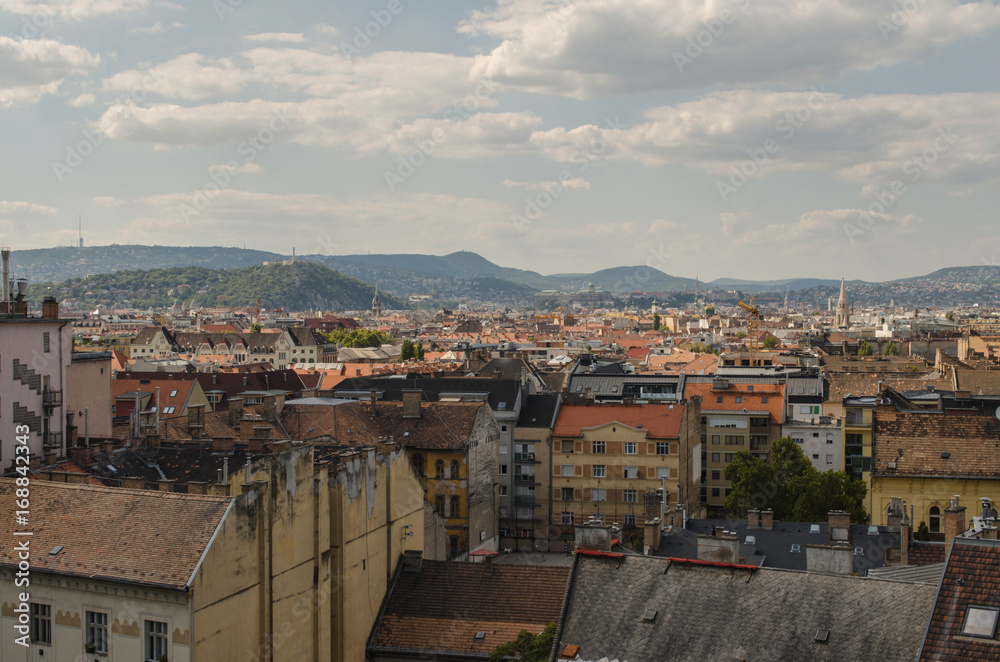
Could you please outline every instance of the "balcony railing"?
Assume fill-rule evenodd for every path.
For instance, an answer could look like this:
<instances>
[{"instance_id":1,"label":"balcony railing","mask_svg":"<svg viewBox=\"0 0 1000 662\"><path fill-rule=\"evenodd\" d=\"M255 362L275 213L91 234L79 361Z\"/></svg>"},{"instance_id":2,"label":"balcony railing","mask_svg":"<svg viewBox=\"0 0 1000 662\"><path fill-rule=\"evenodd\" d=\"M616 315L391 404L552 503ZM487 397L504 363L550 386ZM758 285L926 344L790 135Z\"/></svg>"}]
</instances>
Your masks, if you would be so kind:
<instances>
[{"instance_id":1,"label":"balcony railing","mask_svg":"<svg viewBox=\"0 0 1000 662\"><path fill-rule=\"evenodd\" d=\"M535 455L534 451L529 453L515 453L514 458L516 462L535 462Z\"/></svg>"},{"instance_id":2,"label":"balcony railing","mask_svg":"<svg viewBox=\"0 0 1000 662\"><path fill-rule=\"evenodd\" d=\"M867 417L862 414L847 413L844 418L845 426L866 426L870 425L871 421L870 417Z\"/></svg>"},{"instance_id":3,"label":"balcony railing","mask_svg":"<svg viewBox=\"0 0 1000 662\"><path fill-rule=\"evenodd\" d=\"M62 390L45 390L43 393L43 405L46 407L58 407L62 406Z\"/></svg>"},{"instance_id":4,"label":"balcony railing","mask_svg":"<svg viewBox=\"0 0 1000 662\"><path fill-rule=\"evenodd\" d=\"M514 495L514 501L515 505L533 506L537 504L534 496L526 496Z\"/></svg>"},{"instance_id":5,"label":"balcony railing","mask_svg":"<svg viewBox=\"0 0 1000 662\"><path fill-rule=\"evenodd\" d=\"M514 477L515 482L520 483L530 483L535 482L535 476L526 474L515 474Z\"/></svg>"},{"instance_id":6,"label":"balcony railing","mask_svg":"<svg viewBox=\"0 0 1000 662\"><path fill-rule=\"evenodd\" d=\"M46 447L62 447L62 432L48 432L43 434L43 445Z\"/></svg>"}]
</instances>

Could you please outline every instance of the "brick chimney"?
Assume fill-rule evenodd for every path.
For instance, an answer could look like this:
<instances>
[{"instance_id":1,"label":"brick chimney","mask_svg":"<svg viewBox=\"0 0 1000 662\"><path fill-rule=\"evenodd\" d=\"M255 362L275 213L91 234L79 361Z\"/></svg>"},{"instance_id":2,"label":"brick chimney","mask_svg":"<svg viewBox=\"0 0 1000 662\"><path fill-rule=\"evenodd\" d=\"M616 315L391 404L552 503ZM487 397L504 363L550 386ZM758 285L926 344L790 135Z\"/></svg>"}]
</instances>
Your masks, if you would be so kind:
<instances>
[{"instance_id":1,"label":"brick chimney","mask_svg":"<svg viewBox=\"0 0 1000 662\"><path fill-rule=\"evenodd\" d=\"M236 397L228 399L228 420L229 426L235 429L239 428L241 420L243 416L243 406L244 402L242 398Z\"/></svg>"},{"instance_id":2,"label":"brick chimney","mask_svg":"<svg viewBox=\"0 0 1000 662\"><path fill-rule=\"evenodd\" d=\"M204 415L204 405L191 405L188 409L188 431L191 437L196 439L201 437L205 422Z\"/></svg>"},{"instance_id":3,"label":"brick chimney","mask_svg":"<svg viewBox=\"0 0 1000 662\"><path fill-rule=\"evenodd\" d=\"M830 511L828 514L828 539L831 544L849 544L850 540L850 515L842 511Z\"/></svg>"},{"instance_id":4,"label":"brick chimney","mask_svg":"<svg viewBox=\"0 0 1000 662\"><path fill-rule=\"evenodd\" d=\"M377 412L376 408L377 400L377 390L373 388L370 391L370 409L369 413L372 418L375 418Z\"/></svg>"},{"instance_id":5,"label":"brick chimney","mask_svg":"<svg viewBox=\"0 0 1000 662\"><path fill-rule=\"evenodd\" d=\"M760 528L761 518L761 514L759 509L748 509L747 514L747 524L748 528L753 529Z\"/></svg>"},{"instance_id":6,"label":"brick chimney","mask_svg":"<svg viewBox=\"0 0 1000 662\"><path fill-rule=\"evenodd\" d=\"M767 510L761 511L761 522L760 526L762 529L769 530L773 530L774 515L773 510L769 509Z\"/></svg>"},{"instance_id":7,"label":"brick chimney","mask_svg":"<svg viewBox=\"0 0 1000 662\"><path fill-rule=\"evenodd\" d=\"M887 517L887 525L890 532L898 532L900 529L900 524L904 518L905 514L901 508L901 499L898 497L890 497L890 508Z\"/></svg>"},{"instance_id":8,"label":"brick chimney","mask_svg":"<svg viewBox=\"0 0 1000 662\"><path fill-rule=\"evenodd\" d=\"M176 481L175 479L160 479L158 482L158 490L161 492L174 492L174 485Z\"/></svg>"},{"instance_id":9,"label":"brick chimney","mask_svg":"<svg viewBox=\"0 0 1000 662\"><path fill-rule=\"evenodd\" d=\"M403 571L420 572L422 567L422 550L403 550Z\"/></svg>"},{"instance_id":10,"label":"brick chimney","mask_svg":"<svg viewBox=\"0 0 1000 662\"><path fill-rule=\"evenodd\" d=\"M954 538L960 534L966 531L966 516L965 518L966 507L959 505L960 495L954 495L951 500L951 505L944 512L944 522L945 544L947 550Z\"/></svg>"},{"instance_id":11,"label":"brick chimney","mask_svg":"<svg viewBox=\"0 0 1000 662\"><path fill-rule=\"evenodd\" d=\"M43 298L42 305L42 318L47 319L54 320L59 318L59 305L57 300L51 296Z\"/></svg>"},{"instance_id":12,"label":"brick chimney","mask_svg":"<svg viewBox=\"0 0 1000 662\"><path fill-rule=\"evenodd\" d=\"M421 418L421 402L422 392L418 389L407 389L402 391L403 405L403 418L412 418L417 419Z\"/></svg>"},{"instance_id":13,"label":"brick chimney","mask_svg":"<svg viewBox=\"0 0 1000 662\"><path fill-rule=\"evenodd\" d=\"M906 504L904 500L902 503L902 519L899 525L899 529L901 545L900 554L900 563L904 566L908 565L908 553L912 528L911 523L906 508Z\"/></svg>"},{"instance_id":14,"label":"brick chimney","mask_svg":"<svg viewBox=\"0 0 1000 662\"><path fill-rule=\"evenodd\" d=\"M136 489L140 490L145 489L146 482L144 478L138 477L123 477L121 480L120 487L128 489Z\"/></svg>"}]
</instances>

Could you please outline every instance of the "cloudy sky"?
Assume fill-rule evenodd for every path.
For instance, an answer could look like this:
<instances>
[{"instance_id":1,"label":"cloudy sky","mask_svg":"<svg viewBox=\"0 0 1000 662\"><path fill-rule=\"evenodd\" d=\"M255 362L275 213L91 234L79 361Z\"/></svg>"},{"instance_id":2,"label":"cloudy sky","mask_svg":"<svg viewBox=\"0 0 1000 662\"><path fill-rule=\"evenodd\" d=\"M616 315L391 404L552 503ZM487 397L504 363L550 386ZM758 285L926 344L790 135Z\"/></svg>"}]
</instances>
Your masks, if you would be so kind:
<instances>
[{"instance_id":1,"label":"cloudy sky","mask_svg":"<svg viewBox=\"0 0 1000 662\"><path fill-rule=\"evenodd\" d=\"M0 0L0 241L17 249L75 244L81 213L86 244L237 245L284 253L447 252L470 249L499 264L555 273L644 264L681 276L764 278L802 276L890 279L957 265L1000 264L1000 8L997 0L388 0L276 3L259 0Z\"/></svg>"}]
</instances>

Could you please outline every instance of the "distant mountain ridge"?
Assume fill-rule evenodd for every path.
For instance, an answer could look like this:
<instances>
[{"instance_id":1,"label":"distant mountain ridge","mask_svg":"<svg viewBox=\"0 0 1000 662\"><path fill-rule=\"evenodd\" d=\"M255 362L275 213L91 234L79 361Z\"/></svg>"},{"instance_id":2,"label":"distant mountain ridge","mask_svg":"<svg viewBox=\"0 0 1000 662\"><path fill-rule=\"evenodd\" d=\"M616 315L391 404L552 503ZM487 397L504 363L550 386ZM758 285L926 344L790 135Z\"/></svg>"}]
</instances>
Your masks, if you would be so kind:
<instances>
[{"instance_id":1,"label":"distant mountain ridge","mask_svg":"<svg viewBox=\"0 0 1000 662\"><path fill-rule=\"evenodd\" d=\"M296 256L297 262L317 263L364 282L399 297L420 293L441 300L486 300L507 304L529 303L533 292L549 289L564 291L581 290L592 282L596 288L618 294L640 290L647 292L693 292L696 287L709 296L712 289L738 290L743 294L769 294L797 293L800 300L818 300L837 295L839 279L799 278L757 281L726 277L707 282L671 275L646 266L621 266L590 273L564 273L544 275L534 271L499 266L474 252L460 251L444 255L396 254ZM227 247L183 247L128 245L74 247L14 251L12 258L16 276L29 278L32 282L47 281L57 282L88 275L160 268L202 267L212 269L248 268L268 261L285 260L289 257L270 252ZM989 265L944 268L924 276L874 283L850 281L851 299L858 302L896 301L901 305L928 305L958 296L957 302L977 297L991 300L995 292L1000 294L1000 267Z\"/></svg>"}]
</instances>

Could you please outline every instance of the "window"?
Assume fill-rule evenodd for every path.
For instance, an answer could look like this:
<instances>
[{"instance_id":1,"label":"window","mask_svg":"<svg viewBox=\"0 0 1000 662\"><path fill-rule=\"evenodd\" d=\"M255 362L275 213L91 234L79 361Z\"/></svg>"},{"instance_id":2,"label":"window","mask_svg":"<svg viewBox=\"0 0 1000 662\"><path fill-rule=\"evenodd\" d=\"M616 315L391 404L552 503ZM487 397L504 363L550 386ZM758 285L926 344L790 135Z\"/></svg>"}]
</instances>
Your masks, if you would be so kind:
<instances>
[{"instance_id":1,"label":"window","mask_svg":"<svg viewBox=\"0 0 1000 662\"><path fill-rule=\"evenodd\" d=\"M561 443L561 452L566 453L574 453L574 442L571 440L563 440Z\"/></svg>"},{"instance_id":2,"label":"window","mask_svg":"<svg viewBox=\"0 0 1000 662\"><path fill-rule=\"evenodd\" d=\"M592 502L605 502L605 488L593 488L592 491Z\"/></svg>"},{"instance_id":3,"label":"window","mask_svg":"<svg viewBox=\"0 0 1000 662\"><path fill-rule=\"evenodd\" d=\"M941 523L940 508L936 506L931 506L929 513L929 531L933 533L941 533Z\"/></svg>"},{"instance_id":4,"label":"window","mask_svg":"<svg viewBox=\"0 0 1000 662\"><path fill-rule=\"evenodd\" d=\"M637 499L637 491L633 489L627 489L623 491L623 502L628 503L635 503Z\"/></svg>"},{"instance_id":5,"label":"window","mask_svg":"<svg viewBox=\"0 0 1000 662\"><path fill-rule=\"evenodd\" d=\"M504 443L500 443L502 444L499 444L499 454L502 455L506 455L508 452L508 445Z\"/></svg>"},{"instance_id":6,"label":"window","mask_svg":"<svg viewBox=\"0 0 1000 662\"><path fill-rule=\"evenodd\" d=\"M832 438L828 437L826 441L827 444L833 444L834 442Z\"/></svg>"},{"instance_id":7,"label":"window","mask_svg":"<svg viewBox=\"0 0 1000 662\"><path fill-rule=\"evenodd\" d=\"M720 435L712 435L712 444L717 446L720 442Z\"/></svg>"},{"instance_id":8,"label":"window","mask_svg":"<svg viewBox=\"0 0 1000 662\"><path fill-rule=\"evenodd\" d=\"M436 495L435 498L435 512L439 514L444 515L445 500L443 495Z\"/></svg>"},{"instance_id":9,"label":"window","mask_svg":"<svg viewBox=\"0 0 1000 662\"><path fill-rule=\"evenodd\" d=\"M812 455L812 459L814 459L818 460L819 459L819 455L820 454L816 453Z\"/></svg>"},{"instance_id":10,"label":"window","mask_svg":"<svg viewBox=\"0 0 1000 662\"><path fill-rule=\"evenodd\" d=\"M605 465L592 465L592 476L595 477L601 478L605 477Z\"/></svg>"},{"instance_id":11,"label":"window","mask_svg":"<svg viewBox=\"0 0 1000 662\"><path fill-rule=\"evenodd\" d=\"M168 624L165 622L145 620L145 662L158 662L160 657L168 655Z\"/></svg>"},{"instance_id":12,"label":"window","mask_svg":"<svg viewBox=\"0 0 1000 662\"><path fill-rule=\"evenodd\" d=\"M605 454L605 441L593 441L592 444L592 452L595 454Z\"/></svg>"},{"instance_id":13,"label":"window","mask_svg":"<svg viewBox=\"0 0 1000 662\"><path fill-rule=\"evenodd\" d=\"M740 396L736 396L735 399L735 403L738 404L742 402L742 397Z\"/></svg>"},{"instance_id":14,"label":"window","mask_svg":"<svg viewBox=\"0 0 1000 662\"><path fill-rule=\"evenodd\" d=\"M453 460L450 464L450 470L449 474L451 479L456 480L460 478L460 465L457 460Z\"/></svg>"},{"instance_id":15,"label":"window","mask_svg":"<svg viewBox=\"0 0 1000 662\"><path fill-rule=\"evenodd\" d=\"M436 478L440 479L444 478L445 467L444 460L438 459L435 463L435 474Z\"/></svg>"},{"instance_id":16,"label":"window","mask_svg":"<svg viewBox=\"0 0 1000 662\"><path fill-rule=\"evenodd\" d=\"M50 645L52 633L51 606L47 604L34 603L30 603L30 612L31 616L30 629L30 638L31 642L37 644Z\"/></svg>"},{"instance_id":17,"label":"window","mask_svg":"<svg viewBox=\"0 0 1000 662\"><path fill-rule=\"evenodd\" d=\"M517 537L522 538L533 538L534 536L532 528L518 527L517 532Z\"/></svg>"},{"instance_id":18,"label":"window","mask_svg":"<svg viewBox=\"0 0 1000 662\"><path fill-rule=\"evenodd\" d=\"M636 525L636 516L632 514L624 514L624 524L627 525L632 525L632 526Z\"/></svg>"},{"instance_id":19,"label":"window","mask_svg":"<svg viewBox=\"0 0 1000 662\"><path fill-rule=\"evenodd\" d=\"M663 442L656 442L656 455L665 455L669 454L669 443Z\"/></svg>"},{"instance_id":20,"label":"window","mask_svg":"<svg viewBox=\"0 0 1000 662\"><path fill-rule=\"evenodd\" d=\"M561 512L561 524L566 525L574 525L574 514L571 512Z\"/></svg>"},{"instance_id":21,"label":"window","mask_svg":"<svg viewBox=\"0 0 1000 662\"><path fill-rule=\"evenodd\" d=\"M740 445L744 443L744 437L740 435L725 435L725 445Z\"/></svg>"},{"instance_id":22,"label":"window","mask_svg":"<svg viewBox=\"0 0 1000 662\"><path fill-rule=\"evenodd\" d=\"M714 462L720 462L720 453L712 453L711 457L711 461Z\"/></svg>"},{"instance_id":23,"label":"window","mask_svg":"<svg viewBox=\"0 0 1000 662\"><path fill-rule=\"evenodd\" d=\"M993 638L996 632L999 610L995 607L978 606L970 605L967 610L962 628L962 634L976 637Z\"/></svg>"},{"instance_id":24,"label":"window","mask_svg":"<svg viewBox=\"0 0 1000 662\"><path fill-rule=\"evenodd\" d=\"M506 464L500 464L499 467L499 475L507 475L508 473Z\"/></svg>"},{"instance_id":25,"label":"window","mask_svg":"<svg viewBox=\"0 0 1000 662\"><path fill-rule=\"evenodd\" d=\"M637 466L624 466L624 478L637 478Z\"/></svg>"},{"instance_id":26,"label":"window","mask_svg":"<svg viewBox=\"0 0 1000 662\"><path fill-rule=\"evenodd\" d=\"M574 500L574 489L569 487L561 488L561 499L564 501L570 501Z\"/></svg>"},{"instance_id":27,"label":"window","mask_svg":"<svg viewBox=\"0 0 1000 662\"><path fill-rule=\"evenodd\" d=\"M416 454L412 456L412 463L417 474L422 477L425 476L425 460L422 454Z\"/></svg>"},{"instance_id":28,"label":"window","mask_svg":"<svg viewBox=\"0 0 1000 662\"><path fill-rule=\"evenodd\" d=\"M508 486L504 485L499 485L499 495L500 497L504 497L508 495Z\"/></svg>"},{"instance_id":29,"label":"window","mask_svg":"<svg viewBox=\"0 0 1000 662\"><path fill-rule=\"evenodd\" d=\"M450 517L460 517L460 496L450 496Z\"/></svg>"},{"instance_id":30,"label":"window","mask_svg":"<svg viewBox=\"0 0 1000 662\"><path fill-rule=\"evenodd\" d=\"M501 431L503 432L507 432L507 427L506 425L502 425L501 427Z\"/></svg>"},{"instance_id":31,"label":"window","mask_svg":"<svg viewBox=\"0 0 1000 662\"><path fill-rule=\"evenodd\" d=\"M725 462L728 463L732 462L734 458L735 453L726 453L725 456Z\"/></svg>"},{"instance_id":32,"label":"window","mask_svg":"<svg viewBox=\"0 0 1000 662\"><path fill-rule=\"evenodd\" d=\"M98 612L86 611L86 642L94 645L94 653L108 654L108 614L103 612Z\"/></svg>"},{"instance_id":33,"label":"window","mask_svg":"<svg viewBox=\"0 0 1000 662\"><path fill-rule=\"evenodd\" d=\"M768 396L761 396L761 403L763 404L767 404L768 402Z\"/></svg>"},{"instance_id":34,"label":"window","mask_svg":"<svg viewBox=\"0 0 1000 662\"><path fill-rule=\"evenodd\" d=\"M574 476L574 465L570 464L562 464L561 475L564 477L570 477Z\"/></svg>"},{"instance_id":35,"label":"window","mask_svg":"<svg viewBox=\"0 0 1000 662\"><path fill-rule=\"evenodd\" d=\"M656 470L656 477L658 480L664 478L670 478L669 474L670 470L669 467L658 467Z\"/></svg>"},{"instance_id":36,"label":"window","mask_svg":"<svg viewBox=\"0 0 1000 662\"><path fill-rule=\"evenodd\" d=\"M509 537L513 537L510 529L506 527L500 527L499 531L499 535L506 538Z\"/></svg>"},{"instance_id":37,"label":"window","mask_svg":"<svg viewBox=\"0 0 1000 662\"><path fill-rule=\"evenodd\" d=\"M720 404L723 403L723 396L717 396L716 399L716 403Z\"/></svg>"},{"instance_id":38,"label":"window","mask_svg":"<svg viewBox=\"0 0 1000 662\"><path fill-rule=\"evenodd\" d=\"M170 394L170 397L176 397L178 392L177 390L172 390Z\"/></svg>"},{"instance_id":39,"label":"window","mask_svg":"<svg viewBox=\"0 0 1000 662\"><path fill-rule=\"evenodd\" d=\"M631 455L635 455L637 452L637 442L624 442L624 454Z\"/></svg>"},{"instance_id":40,"label":"window","mask_svg":"<svg viewBox=\"0 0 1000 662\"><path fill-rule=\"evenodd\" d=\"M833 457L835 457L831 454L826 454L826 465L831 467L834 463Z\"/></svg>"},{"instance_id":41,"label":"window","mask_svg":"<svg viewBox=\"0 0 1000 662\"><path fill-rule=\"evenodd\" d=\"M711 472L712 480L716 481L721 480L721 472L717 470L715 470Z\"/></svg>"},{"instance_id":42,"label":"window","mask_svg":"<svg viewBox=\"0 0 1000 662\"><path fill-rule=\"evenodd\" d=\"M717 488L712 488L712 496L715 497L719 497L720 495L720 488L715 487Z\"/></svg>"},{"instance_id":43,"label":"window","mask_svg":"<svg viewBox=\"0 0 1000 662\"><path fill-rule=\"evenodd\" d=\"M50 332L43 332L43 352L47 353L50 352Z\"/></svg>"}]
</instances>

